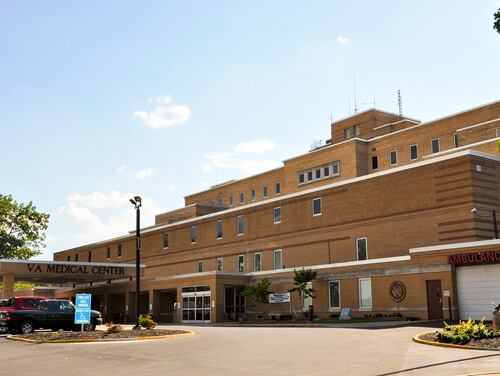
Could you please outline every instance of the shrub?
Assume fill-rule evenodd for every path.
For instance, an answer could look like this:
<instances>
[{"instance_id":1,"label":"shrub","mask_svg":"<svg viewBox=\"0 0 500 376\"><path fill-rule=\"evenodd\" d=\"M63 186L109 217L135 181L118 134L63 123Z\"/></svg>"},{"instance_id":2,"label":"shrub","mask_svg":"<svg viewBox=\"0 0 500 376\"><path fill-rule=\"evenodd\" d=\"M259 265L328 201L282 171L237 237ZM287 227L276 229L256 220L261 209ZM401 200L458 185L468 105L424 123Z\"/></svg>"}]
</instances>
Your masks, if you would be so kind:
<instances>
[{"instance_id":1,"label":"shrub","mask_svg":"<svg viewBox=\"0 0 500 376\"><path fill-rule=\"evenodd\" d=\"M468 321L459 321L459 324L455 325L450 325L444 322L444 329L436 331L436 335L439 342L453 343L458 344L466 344L472 339L492 338L495 337L500 336L500 331L494 332L488 329L484 322L484 318L477 323L469 317Z\"/></svg>"},{"instance_id":2,"label":"shrub","mask_svg":"<svg viewBox=\"0 0 500 376\"><path fill-rule=\"evenodd\" d=\"M334 319L339 318L339 313L332 313L330 316L330 318L336 318Z\"/></svg>"},{"instance_id":3,"label":"shrub","mask_svg":"<svg viewBox=\"0 0 500 376\"><path fill-rule=\"evenodd\" d=\"M105 332L106 334L119 333L124 331L123 327L119 324L107 323L109 324L106 324L107 327Z\"/></svg>"},{"instance_id":4,"label":"shrub","mask_svg":"<svg viewBox=\"0 0 500 376\"><path fill-rule=\"evenodd\" d=\"M154 321L150 315L140 315L139 318L139 325L144 328L147 329L151 329L155 327L157 323L155 322Z\"/></svg>"}]
</instances>

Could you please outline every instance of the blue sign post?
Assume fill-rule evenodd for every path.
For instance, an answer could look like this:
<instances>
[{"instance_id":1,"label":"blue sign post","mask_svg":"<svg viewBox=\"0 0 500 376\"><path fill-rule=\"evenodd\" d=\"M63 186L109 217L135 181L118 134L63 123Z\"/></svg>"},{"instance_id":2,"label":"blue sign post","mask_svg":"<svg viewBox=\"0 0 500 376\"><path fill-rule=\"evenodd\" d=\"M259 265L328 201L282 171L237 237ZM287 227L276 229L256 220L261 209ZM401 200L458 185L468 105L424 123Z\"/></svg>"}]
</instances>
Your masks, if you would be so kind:
<instances>
[{"instance_id":1,"label":"blue sign post","mask_svg":"<svg viewBox=\"0 0 500 376\"><path fill-rule=\"evenodd\" d=\"M82 324L82 332L83 330L83 324L90 324L91 298L91 294L76 294L76 302L75 307L76 305L74 320L74 324Z\"/></svg>"}]
</instances>

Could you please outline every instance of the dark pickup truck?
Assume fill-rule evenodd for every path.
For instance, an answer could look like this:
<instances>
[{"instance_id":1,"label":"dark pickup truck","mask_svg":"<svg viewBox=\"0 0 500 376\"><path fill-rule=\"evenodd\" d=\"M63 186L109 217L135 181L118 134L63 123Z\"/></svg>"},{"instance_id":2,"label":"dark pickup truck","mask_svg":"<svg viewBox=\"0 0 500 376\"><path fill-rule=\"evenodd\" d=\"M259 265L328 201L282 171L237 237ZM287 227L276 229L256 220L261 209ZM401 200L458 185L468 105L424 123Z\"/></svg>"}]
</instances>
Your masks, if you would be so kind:
<instances>
[{"instance_id":1,"label":"dark pickup truck","mask_svg":"<svg viewBox=\"0 0 500 376\"><path fill-rule=\"evenodd\" d=\"M0 327L7 327L10 332L20 332L24 334L32 333L36 329L48 329L57 330L61 329L66 330L79 330L82 326L74 324L75 307L70 300L62 299L47 299L40 302L37 310L25 311L20 310L0 312ZM100 312L96 311L91 311L91 323L84 325L84 330L89 331L95 330L96 325L102 324L102 318Z\"/></svg>"}]
</instances>

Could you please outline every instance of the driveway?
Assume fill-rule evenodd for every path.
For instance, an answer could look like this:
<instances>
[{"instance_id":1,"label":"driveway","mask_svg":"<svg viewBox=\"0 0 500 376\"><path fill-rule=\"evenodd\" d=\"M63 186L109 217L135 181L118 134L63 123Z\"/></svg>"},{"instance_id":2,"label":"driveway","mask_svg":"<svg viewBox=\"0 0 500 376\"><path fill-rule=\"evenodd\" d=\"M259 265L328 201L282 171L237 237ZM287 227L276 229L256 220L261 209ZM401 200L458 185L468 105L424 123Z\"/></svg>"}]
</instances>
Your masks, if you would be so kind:
<instances>
[{"instance_id":1,"label":"driveway","mask_svg":"<svg viewBox=\"0 0 500 376\"><path fill-rule=\"evenodd\" d=\"M33 345L0 339L0 374L40 375L61 372L66 376L90 374L99 375L136 375L140 376L157 375L356 375L462 375L470 373L500 371L500 352L450 349L418 344L410 340L414 334L436 329L417 326L377 329L331 328L283 328L199 327L171 327L196 331L196 336L166 340L114 343L56 344Z\"/></svg>"}]
</instances>

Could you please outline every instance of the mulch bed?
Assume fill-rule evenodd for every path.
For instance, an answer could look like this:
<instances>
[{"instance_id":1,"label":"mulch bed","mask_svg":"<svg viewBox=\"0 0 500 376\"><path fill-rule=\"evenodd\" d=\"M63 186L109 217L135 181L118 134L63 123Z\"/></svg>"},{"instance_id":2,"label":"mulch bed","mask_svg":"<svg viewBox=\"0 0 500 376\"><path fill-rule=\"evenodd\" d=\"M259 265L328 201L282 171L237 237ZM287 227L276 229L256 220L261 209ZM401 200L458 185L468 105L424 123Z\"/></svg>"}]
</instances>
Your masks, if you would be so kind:
<instances>
[{"instance_id":1,"label":"mulch bed","mask_svg":"<svg viewBox=\"0 0 500 376\"><path fill-rule=\"evenodd\" d=\"M496 338L482 339L472 339L467 343L462 345L469 346L486 349L493 349L500 350L500 337L494 337ZM442 343L446 342L439 342L435 332L432 333L427 333L418 337L421 339L434 342Z\"/></svg>"},{"instance_id":2,"label":"mulch bed","mask_svg":"<svg viewBox=\"0 0 500 376\"><path fill-rule=\"evenodd\" d=\"M150 330L142 329L144 330L128 330L118 333L107 334L103 331L83 332L37 332L29 334L15 336L26 339L43 342L62 341L89 340L93 339L98 340L108 339L112 340L127 339L142 337L166 336L190 333L188 331L178 330L148 329Z\"/></svg>"}]
</instances>

